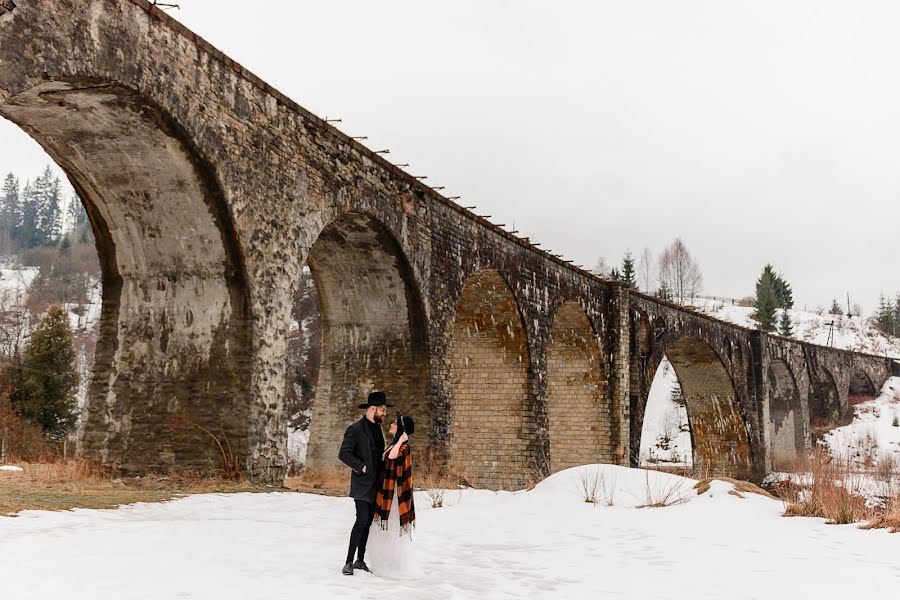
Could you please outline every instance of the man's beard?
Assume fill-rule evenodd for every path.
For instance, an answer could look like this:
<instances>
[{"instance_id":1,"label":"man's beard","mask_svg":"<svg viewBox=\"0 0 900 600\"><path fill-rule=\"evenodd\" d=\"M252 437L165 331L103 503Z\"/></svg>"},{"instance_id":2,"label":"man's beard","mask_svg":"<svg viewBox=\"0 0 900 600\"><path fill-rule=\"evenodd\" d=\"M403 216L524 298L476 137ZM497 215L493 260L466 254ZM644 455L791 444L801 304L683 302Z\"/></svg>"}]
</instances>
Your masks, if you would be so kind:
<instances>
[{"instance_id":1,"label":"man's beard","mask_svg":"<svg viewBox=\"0 0 900 600\"><path fill-rule=\"evenodd\" d=\"M373 415L373 419L374 423L378 424L382 424L384 419L384 416L377 413Z\"/></svg>"}]
</instances>

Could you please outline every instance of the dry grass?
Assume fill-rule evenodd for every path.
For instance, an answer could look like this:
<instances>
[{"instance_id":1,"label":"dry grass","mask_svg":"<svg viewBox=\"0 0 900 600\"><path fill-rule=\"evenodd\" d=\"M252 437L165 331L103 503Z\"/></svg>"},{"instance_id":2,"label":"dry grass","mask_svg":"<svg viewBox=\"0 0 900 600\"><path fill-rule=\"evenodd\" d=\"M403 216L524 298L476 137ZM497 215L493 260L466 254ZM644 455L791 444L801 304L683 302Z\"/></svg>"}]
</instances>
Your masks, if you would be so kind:
<instances>
[{"instance_id":1,"label":"dry grass","mask_svg":"<svg viewBox=\"0 0 900 600\"><path fill-rule=\"evenodd\" d=\"M672 506L680 504L688 500L688 494L684 488L685 481L678 479L657 479L651 485L650 476L650 471L646 470L645 481L644 501L636 507L639 508L658 508Z\"/></svg>"},{"instance_id":2,"label":"dry grass","mask_svg":"<svg viewBox=\"0 0 900 600\"><path fill-rule=\"evenodd\" d=\"M835 459L821 449L817 449L808 461L806 471L810 478L808 486L787 485L778 487L786 506L784 516L801 516L825 518L828 524L844 524L860 522L872 516L872 510L867 507L863 491L863 481L861 476L853 470L848 462Z\"/></svg>"},{"instance_id":3,"label":"dry grass","mask_svg":"<svg viewBox=\"0 0 900 600\"><path fill-rule=\"evenodd\" d=\"M417 488L425 490L431 502L432 508L439 508L443 506L445 494L448 490L457 489L462 485L468 485L465 476L451 471L446 461L442 460L439 454L429 447L423 452L421 457L414 466L414 484Z\"/></svg>"},{"instance_id":4,"label":"dry grass","mask_svg":"<svg viewBox=\"0 0 900 600\"><path fill-rule=\"evenodd\" d=\"M284 487L291 490L329 496L346 496L349 490L350 470L346 468L337 468L325 470L303 469L298 475L285 479Z\"/></svg>"},{"instance_id":5,"label":"dry grass","mask_svg":"<svg viewBox=\"0 0 900 600\"><path fill-rule=\"evenodd\" d=\"M167 476L152 475L139 478L119 478L84 461L69 460L49 463L17 463L24 468L24 472L0 472L0 515L13 515L24 510L66 510L74 508L106 509L136 502L157 502L188 494L219 492L273 491L273 487L254 485L248 482L213 478L203 478L189 475Z\"/></svg>"},{"instance_id":6,"label":"dry grass","mask_svg":"<svg viewBox=\"0 0 900 600\"><path fill-rule=\"evenodd\" d=\"M861 529L886 529L893 533L900 532L900 494L891 499L883 509L876 509L874 514L867 523L860 526Z\"/></svg>"}]
</instances>

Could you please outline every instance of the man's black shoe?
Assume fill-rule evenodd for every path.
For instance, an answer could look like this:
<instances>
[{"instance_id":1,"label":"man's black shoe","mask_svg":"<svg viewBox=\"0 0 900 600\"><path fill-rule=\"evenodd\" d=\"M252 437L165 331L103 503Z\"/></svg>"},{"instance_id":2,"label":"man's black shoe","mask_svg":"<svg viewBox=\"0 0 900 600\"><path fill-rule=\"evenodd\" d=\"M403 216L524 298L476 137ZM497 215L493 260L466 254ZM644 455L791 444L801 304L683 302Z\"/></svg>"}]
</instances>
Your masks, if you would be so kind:
<instances>
[{"instance_id":1,"label":"man's black shoe","mask_svg":"<svg viewBox=\"0 0 900 600\"><path fill-rule=\"evenodd\" d=\"M353 571L353 566L350 562L346 563L342 569L342 574L344 575L348 575L352 576L354 574Z\"/></svg>"},{"instance_id":2,"label":"man's black shoe","mask_svg":"<svg viewBox=\"0 0 900 600\"><path fill-rule=\"evenodd\" d=\"M358 560L354 562L352 566L354 569L358 569L363 570L367 572L371 572L367 565L366 564L362 559L358 559Z\"/></svg>"}]
</instances>

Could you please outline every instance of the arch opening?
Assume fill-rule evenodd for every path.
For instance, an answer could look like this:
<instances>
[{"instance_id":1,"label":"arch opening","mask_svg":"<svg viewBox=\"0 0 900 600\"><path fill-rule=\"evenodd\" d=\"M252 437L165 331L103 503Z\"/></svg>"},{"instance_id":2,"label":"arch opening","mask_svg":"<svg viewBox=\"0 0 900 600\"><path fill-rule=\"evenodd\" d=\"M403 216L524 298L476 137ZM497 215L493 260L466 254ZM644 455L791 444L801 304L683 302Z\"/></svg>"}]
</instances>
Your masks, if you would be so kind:
<instances>
[{"instance_id":1,"label":"arch opening","mask_svg":"<svg viewBox=\"0 0 900 600\"><path fill-rule=\"evenodd\" d=\"M466 477L475 486L493 489L519 489L526 484L529 473L529 442L533 433L533 409L529 406L528 377L530 361L525 331L515 298L507 283L496 270L487 268L470 275L459 299L453 328L450 354L451 414L450 469Z\"/></svg>"},{"instance_id":2,"label":"arch opening","mask_svg":"<svg viewBox=\"0 0 900 600\"><path fill-rule=\"evenodd\" d=\"M338 465L337 456L344 427L363 416L358 407L374 389L385 391L390 403L395 405L385 423L396 410L413 417L417 424L417 446L426 446L431 423L430 386L430 364L425 316L420 296L411 269L398 243L386 228L372 217L358 213L345 213L323 229L310 251L307 263L315 284L321 318L321 353L313 403L306 463L311 468L331 468Z\"/></svg>"},{"instance_id":3,"label":"arch opening","mask_svg":"<svg viewBox=\"0 0 900 600\"><path fill-rule=\"evenodd\" d=\"M854 371L850 379L848 395L848 404L852 406L873 400L877 397L876 387L867 374L861 371Z\"/></svg>"},{"instance_id":4,"label":"arch opening","mask_svg":"<svg viewBox=\"0 0 900 600\"><path fill-rule=\"evenodd\" d=\"M102 306L93 369L84 409L79 447L82 456L127 472L216 470L225 467L219 443L226 444L250 468L249 402L251 338L247 291L237 242L223 196L213 172L182 129L144 97L122 87L97 80L49 80L4 100L0 113L30 135L64 171L84 204L95 237L103 285Z\"/></svg>"},{"instance_id":5,"label":"arch opening","mask_svg":"<svg viewBox=\"0 0 900 600\"><path fill-rule=\"evenodd\" d=\"M691 464L696 477L725 476L741 479L750 479L753 473L751 448L745 422L731 378L718 355L706 342L694 337L682 337L666 351L665 355L671 364L681 388L689 425L692 454Z\"/></svg>"},{"instance_id":6,"label":"arch opening","mask_svg":"<svg viewBox=\"0 0 900 600\"><path fill-rule=\"evenodd\" d=\"M821 366L814 375L810 392L809 410L810 414L810 431L811 441L814 442L831 429L849 422L846 418L846 411L842 408L839 391L834 378L830 371Z\"/></svg>"},{"instance_id":7,"label":"arch opening","mask_svg":"<svg viewBox=\"0 0 900 600\"><path fill-rule=\"evenodd\" d=\"M550 468L553 472L579 465L597 463L612 463L614 459L611 406L606 387L606 375L596 335L587 315L578 303L568 302L560 307L551 327L547 355L547 406L549 429Z\"/></svg>"},{"instance_id":8,"label":"arch opening","mask_svg":"<svg viewBox=\"0 0 900 600\"><path fill-rule=\"evenodd\" d=\"M787 470L796 464L797 459L803 456L806 450L805 435L799 390L794 376L786 362L782 360L773 360L768 368L767 375L769 406L770 436L770 445L772 468L776 470Z\"/></svg>"},{"instance_id":9,"label":"arch opening","mask_svg":"<svg viewBox=\"0 0 900 600\"><path fill-rule=\"evenodd\" d=\"M638 465L687 474L693 473L693 448L686 404L680 381L670 361L664 355L653 376L640 423L640 433L638 457Z\"/></svg>"}]
</instances>

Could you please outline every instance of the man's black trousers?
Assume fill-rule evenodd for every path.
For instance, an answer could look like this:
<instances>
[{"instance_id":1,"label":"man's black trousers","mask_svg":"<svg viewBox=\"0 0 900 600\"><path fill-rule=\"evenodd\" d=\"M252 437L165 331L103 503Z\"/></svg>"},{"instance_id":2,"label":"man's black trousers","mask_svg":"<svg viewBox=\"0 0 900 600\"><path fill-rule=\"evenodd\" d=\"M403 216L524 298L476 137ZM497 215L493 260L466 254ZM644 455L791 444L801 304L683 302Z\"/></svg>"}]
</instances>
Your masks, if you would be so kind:
<instances>
[{"instance_id":1,"label":"man's black trousers","mask_svg":"<svg viewBox=\"0 0 900 600\"><path fill-rule=\"evenodd\" d=\"M372 522L374 517L374 503L361 500L355 499L356 513L356 520L353 526L351 533L348 553L346 562L350 563L354 562L354 554L357 554L359 560L364 560L369 531Z\"/></svg>"}]
</instances>

